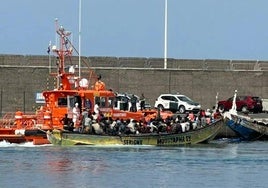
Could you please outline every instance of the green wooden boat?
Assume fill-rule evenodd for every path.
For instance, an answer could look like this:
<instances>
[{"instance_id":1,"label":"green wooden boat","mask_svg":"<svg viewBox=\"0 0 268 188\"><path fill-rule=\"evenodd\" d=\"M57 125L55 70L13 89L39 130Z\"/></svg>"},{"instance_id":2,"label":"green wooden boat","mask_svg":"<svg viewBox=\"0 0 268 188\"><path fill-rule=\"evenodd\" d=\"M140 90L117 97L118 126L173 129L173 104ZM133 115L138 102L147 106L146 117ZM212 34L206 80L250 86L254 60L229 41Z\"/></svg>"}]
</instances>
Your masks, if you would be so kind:
<instances>
[{"instance_id":1,"label":"green wooden boat","mask_svg":"<svg viewBox=\"0 0 268 188\"><path fill-rule=\"evenodd\" d=\"M50 142L54 145L68 146L77 145L95 145L99 146L126 145L142 145L165 146L181 146L193 144L204 143L208 142L213 139L224 125L222 119L218 119L213 123L204 127L182 133L159 133L141 134L133 135L135 134L113 136L105 135L100 135L86 134L70 132L65 132L61 130L54 130L51 132L47 132L47 137Z\"/></svg>"}]
</instances>

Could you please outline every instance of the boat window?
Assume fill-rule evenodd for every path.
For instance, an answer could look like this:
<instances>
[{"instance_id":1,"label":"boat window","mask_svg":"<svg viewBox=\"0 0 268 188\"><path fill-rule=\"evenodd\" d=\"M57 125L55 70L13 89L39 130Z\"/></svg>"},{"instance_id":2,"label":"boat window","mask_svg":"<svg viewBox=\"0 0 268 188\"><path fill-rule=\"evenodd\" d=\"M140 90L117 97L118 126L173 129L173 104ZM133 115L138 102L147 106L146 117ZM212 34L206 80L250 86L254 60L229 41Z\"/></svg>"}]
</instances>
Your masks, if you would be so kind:
<instances>
[{"instance_id":1,"label":"boat window","mask_svg":"<svg viewBox=\"0 0 268 188\"><path fill-rule=\"evenodd\" d=\"M72 107L71 108L75 106L75 103L78 103L80 108L81 106L81 97L77 96L67 96L68 100L68 107Z\"/></svg>"},{"instance_id":2,"label":"boat window","mask_svg":"<svg viewBox=\"0 0 268 188\"><path fill-rule=\"evenodd\" d=\"M108 100L108 106L112 108L112 107L116 105L117 101L116 101L115 97L109 97Z\"/></svg>"},{"instance_id":3,"label":"boat window","mask_svg":"<svg viewBox=\"0 0 268 188\"><path fill-rule=\"evenodd\" d=\"M102 107L108 107L112 108L116 101L115 97L95 97L95 104L98 103L99 103L99 106Z\"/></svg>"},{"instance_id":4,"label":"boat window","mask_svg":"<svg viewBox=\"0 0 268 188\"><path fill-rule=\"evenodd\" d=\"M67 97L68 99L68 107L74 107L75 101L74 97L73 96L69 96Z\"/></svg>"},{"instance_id":5,"label":"boat window","mask_svg":"<svg viewBox=\"0 0 268 188\"><path fill-rule=\"evenodd\" d=\"M95 97L94 105L95 104L100 103L100 97Z\"/></svg>"},{"instance_id":6,"label":"boat window","mask_svg":"<svg viewBox=\"0 0 268 188\"><path fill-rule=\"evenodd\" d=\"M106 102L104 97L100 97L100 107L106 107Z\"/></svg>"},{"instance_id":7,"label":"boat window","mask_svg":"<svg viewBox=\"0 0 268 188\"><path fill-rule=\"evenodd\" d=\"M67 106L67 99L65 96L64 98L62 97L60 98L58 98L58 106Z\"/></svg>"},{"instance_id":8,"label":"boat window","mask_svg":"<svg viewBox=\"0 0 268 188\"><path fill-rule=\"evenodd\" d=\"M78 103L80 107L81 105L81 98L82 97L78 96L73 97L75 98L75 103Z\"/></svg>"},{"instance_id":9,"label":"boat window","mask_svg":"<svg viewBox=\"0 0 268 188\"><path fill-rule=\"evenodd\" d=\"M86 99L84 100L85 108L90 109L92 108L92 104L90 100L91 99Z\"/></svg>"},{"instance_id":10,"label":"boat window","mask_svg":"<svg viewBox=\"0 0 268 188\"><path fill-rule=\"evenodd\" d=\"M106 107L106 102L105 97L95 97L95 104L98 103L100 104L99 107Z\"/></svg>"}]
</instances>

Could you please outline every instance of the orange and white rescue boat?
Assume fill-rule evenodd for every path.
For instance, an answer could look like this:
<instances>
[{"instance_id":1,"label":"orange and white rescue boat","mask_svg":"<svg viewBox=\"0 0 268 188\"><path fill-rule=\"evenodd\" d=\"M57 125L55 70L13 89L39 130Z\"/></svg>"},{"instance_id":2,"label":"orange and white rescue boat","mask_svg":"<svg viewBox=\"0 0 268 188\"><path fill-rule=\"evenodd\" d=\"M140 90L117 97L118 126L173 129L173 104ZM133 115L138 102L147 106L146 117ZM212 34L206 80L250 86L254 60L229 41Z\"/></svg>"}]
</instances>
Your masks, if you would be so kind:
<instances>
[{"instance_id":1,"label":"orange and white rescue boat","mask_svg":"<svg viewBox=\"0 0 268 188\"><path fill-rule=\"evenodd\" d=\"M71 34L62 27L59 27L56 20L56 32L59 37L59 48L56 46L52 46L52 50L57 56L57 73L51 73L57 80L57 84L53 90L44 91L43 94L45 100L45 104L33 114L25 114L18 110L15 114L10 113L6 114L0 121L0 141L5 140L12 143L19 143L31 141L35 144L45 144L49 143L46 136L46 132L56 129L63 130L64 128L64 124L62 120L66 116L72 123L73 129L78 129L81 125L82 113L85 109L93 113L95 104L99 104L99 111L105 116L114 119L133 119L138 121L148 119L157 115L157 110L140 110L133 112L114 109L114 104L116 100L116 94L111 90L106 89L105 83L89 68L89 80L80 77L76 75L74 66L70 66L68 71L65 70L65 57L71 57L74 48L69 38ZM79 116L74 123L73 119L75 115L73 111L75 104L78 104L79 112L78 111ZM168 116L173 114L167 113L162 115Z\"/></svg>"},{"instance_id":2,"label":"orange and white rescue boat","mask_svg":"<svg viewBox=\"0 0 268 188\"><path fill-rule=\"evenodd\" d=\"M16 143L33 142L34 145L49 144L49 141L47 140L46 133L43 129L51 130L50 129L49 127L45 127L43 123L42 123L45 117L39 117L39 119L37 115L24 114L22 111L18 111L14 114L15 113L8 113L4 116L0 122L0 141L4 141L3 140L7 141L11 143ZM41 124L37 124L41 122L42 120Z\"/></svg>"}]
</instances>

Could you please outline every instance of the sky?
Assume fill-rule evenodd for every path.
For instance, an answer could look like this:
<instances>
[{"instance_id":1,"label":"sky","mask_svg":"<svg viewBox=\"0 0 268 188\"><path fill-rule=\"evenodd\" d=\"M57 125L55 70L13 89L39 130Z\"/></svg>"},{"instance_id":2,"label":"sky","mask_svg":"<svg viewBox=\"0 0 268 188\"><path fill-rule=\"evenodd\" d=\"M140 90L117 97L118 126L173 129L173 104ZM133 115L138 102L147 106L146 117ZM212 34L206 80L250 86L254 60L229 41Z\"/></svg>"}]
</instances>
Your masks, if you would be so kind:
<instances>
[{"instance_id":1,"label":"sky","mask_svg":"<svg viewBox=\"0 0 268 188\"><path fill-rule=\"evenodd\" d=\"M167 0L168 8L167 57L181 59L213 59L244 60L268 60L268 0ZM152 58L164 58L164 30L165 0L81 0L82 6L81 11L81 56L139 57ZM55 45L55 18L67 30L71 31L73 44L78 50L79 44L79 0L10 0L6 1L2 0L0 8L0 54L33 55L47 55L47 49L50 40Z\"/></svg>"}]
</instances>

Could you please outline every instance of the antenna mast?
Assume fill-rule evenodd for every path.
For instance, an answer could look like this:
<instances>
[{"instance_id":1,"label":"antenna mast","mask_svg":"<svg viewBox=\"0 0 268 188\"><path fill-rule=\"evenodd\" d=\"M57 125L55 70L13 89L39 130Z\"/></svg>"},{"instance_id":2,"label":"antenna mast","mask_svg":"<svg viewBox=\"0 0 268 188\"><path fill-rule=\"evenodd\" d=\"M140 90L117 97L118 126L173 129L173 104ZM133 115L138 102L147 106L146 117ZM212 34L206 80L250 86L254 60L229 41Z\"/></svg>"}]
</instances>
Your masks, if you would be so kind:
<instances>
[{"instance_id":1,"label":"antenna mast","mask_svg":"<svg viewBox=\"0 0 268 188\"><path fill-rule=\"evenodd\" d=\"M81 78L81 54L80 56L81 52L81 6L82 8L81 4L82 4L81 0L79 0L79 54L78 52L79 60L79 78Z\"/></svg>"},{"instance_id":2,"label":"antenna mast","mask_svg":"<svg viewBox=\"0 0 268 188\"><path fill-rule=\"evenodd\" d=\"M57 64L58 68L57 79L57 86L59 89L59 78L61 78L61 82L64 88L66 89L70 89L70 85L68 75L75 73L69 71L71 73L65 73L65 56L71 56L72 54L73 49L69 39L68 38L71 34L71 32L70 31L66 31L62 26L59 27L57 19L55 20L56 30L56 34L58 35L59 39L59 49L55 44L52 48L52 51L56 53L58 56L58 60Z\"/></svg>"}]
</instances>

